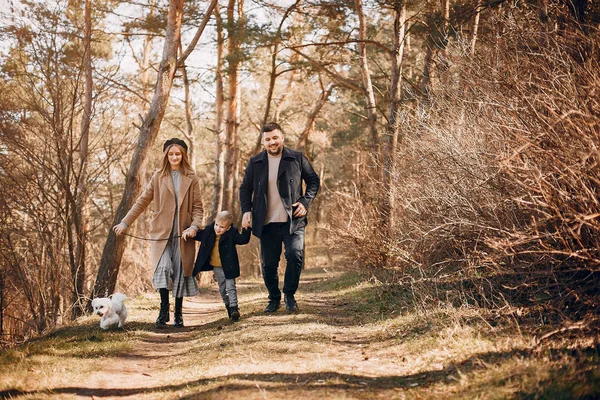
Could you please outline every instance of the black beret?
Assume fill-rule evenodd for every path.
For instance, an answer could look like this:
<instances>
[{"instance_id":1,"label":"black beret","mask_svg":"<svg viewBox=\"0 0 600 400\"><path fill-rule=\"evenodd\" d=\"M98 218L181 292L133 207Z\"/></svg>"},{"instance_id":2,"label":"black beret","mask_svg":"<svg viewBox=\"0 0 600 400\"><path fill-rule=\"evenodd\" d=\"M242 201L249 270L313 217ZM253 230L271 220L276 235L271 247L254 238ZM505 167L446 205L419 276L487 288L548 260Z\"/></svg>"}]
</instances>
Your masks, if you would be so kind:
<instances>
[{"instance_id":1,"label":"black beret","mask_svg":"<svg viewBox=\"0 0 600 400\"><path fill-rule=\"evenodd\" d=\"M172 145L175 144L181 147L187 152L188 148L187 144L182 140L177 138L171 138L165 142L163 148L163 152L166 151L167 148Z\"/></svg>"}]
</instances>

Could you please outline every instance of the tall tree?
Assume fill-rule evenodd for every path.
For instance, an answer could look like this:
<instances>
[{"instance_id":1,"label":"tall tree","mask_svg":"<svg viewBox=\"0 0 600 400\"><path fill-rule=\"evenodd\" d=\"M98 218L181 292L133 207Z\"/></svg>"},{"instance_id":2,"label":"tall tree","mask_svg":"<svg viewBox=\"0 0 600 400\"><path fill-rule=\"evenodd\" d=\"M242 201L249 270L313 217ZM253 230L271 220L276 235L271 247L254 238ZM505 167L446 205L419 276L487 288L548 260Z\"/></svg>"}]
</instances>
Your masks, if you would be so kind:
<instances>
[{"instance_id":1,"label":"tall tree","mask_svg":"<svg viewBox=\"0 0 600 400\"><path fill-rule=\"evenodd\" d=\"M211 214L211 219L214 219L219 211L223 210L223 204L225 173L226 133L223 127L224 101L224 84L223 80L224 54L224 46L225 42L224 35L224 28L220 8L218 5L214 10L215 15L216 25L217 40L216 44L217 48L217 54L215 78L215 130L214 128L216 143L214 161L215 165L214 174L213 204Z\"/></svg>"},{"instance_id":2,"label":"tall tree","mask_svg":"<svg viewBox=\"0 0 600 400\"><path fill-rule=\"evenodd\" d=\"M85 0L84 11L83 60L84 82L84 91L83 95L84 103L81 121L81 136L79 146L79 154L80 160L75 209L74 214L76 239L75 246L75 267L72 273L74 286L72 319L75 319L83 313L85 305L84 287L86 275L86 268L87 222L88 218L86 204L88 192L87 188L88 150L90 126L91 120L93 88L92 65L91 49L92 33L91 0Z\"/></svg>"},{"instance_id":3,"label":"tall tree","mask_svg":"<svg viewBox=\"0 0 600 400\"><path fill-rule=\"evenodd\" d=\"M145 165L148 153L157 136L168 102L170 92L177 67L185 61L200 37L218 0L212 0L206 12L203 20L194 38L186 50L178 60L177 56L183 12L183 0L171 0L167 17L167 23L162 58L157 74L157 78L153 98L140 130L139 137L126 178L124 194L115 214L113 225L118 224L126 214L133 204L141 191L141 181L140 170ZM115 287L125 246L124 236L118 237L110 230L103 252L97 277L91 297L102 295L106 292L112 293Z\"/></svg>"},{"instance_id":4,"label":"tall tree","mask_svg":"<svg viewBox=\"0 0 600 400\"><path fill-rule=\"evenodd\" d=\"M391 77L388 107L388 120L385 140L383 178L383 193L385 193L382 216L384 218L383 222L386 227L389 234L393 234L395 222L395 198L393 188L393 183L396 173L396 159L395 154L398 143L399 130L400 128L398 115L401 103L402 89L402 64L405 44L406 6L405 2L396 2L394 6L394 27L392 60Z\"/></svg>"},{"instance_id":5,"label":"tall tree","mask_svg":"<svg viewBox=\"0 0 600 400\"><path fill-rule=\"evenodd\" d=\"M238 124L237 120L238 110L238 103L239 67L242 61L241 38L240 32L245 24L243 12L243 1L229 0L227 7L227 33L228 31L227 46L228 51L227 58L228 63L227 70L227 78L228 82L227 89L226 142L223 206L226 210L233 210L233 206L235 173L237 161L238 131ZM238 17L236 21L236 5L237 3Z\"/></svg>"},{"instance_id":6,"label":"tall tree","mask_svg":"<svg viewBox=\"0 0 600 400\"><path fill-rule=\"evenodd\" d=\"M359 23L358 31L359 35L358 47L360 59L360 67L363 84L363 92L366 104L367 119L371 138L371 144L374 156L379 153L378 145L379 141L379 136L377 126L377 111L373 86L372 82L366 43L367 39L367 27L362 0L354 0L355 10L357 14Z\"/></svg>"}]
</instances>

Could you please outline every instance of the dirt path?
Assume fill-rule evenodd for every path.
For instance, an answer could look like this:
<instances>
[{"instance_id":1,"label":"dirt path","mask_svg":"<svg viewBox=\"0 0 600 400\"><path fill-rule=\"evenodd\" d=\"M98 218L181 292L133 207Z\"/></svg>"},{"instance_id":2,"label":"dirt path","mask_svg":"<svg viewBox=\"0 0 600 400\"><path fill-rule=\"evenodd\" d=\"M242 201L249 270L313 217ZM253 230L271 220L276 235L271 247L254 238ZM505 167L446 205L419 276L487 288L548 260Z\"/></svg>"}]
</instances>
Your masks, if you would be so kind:
<instances>
[{"instance_id":1,"label":"dirt path","mask_svg":"<svg viewBox=\"0 0 600 400\"><path fill-rule=\"evenodd\" d=\"M185 328L146 329L142 335L137 335L137 340L132 341L132 348L125 354L120 354L118 358L105 358L98 360L94 371L86 381L85 387L77 391L75 399L103 398L139 398L142 392L158 388L164 384L164 367L169 364L169 360L184 354L186 343L194 341L198 331L204 324L217 321L222 318L225 312L219 295L216 289L204 288L198 297L185 299L183 311Z\"/></svg>"},{"instance_id":2,"label":"dirt path","mask_svg":"<svg viewBox=\"0 0 600 400\"><path fill-rule=\"evenodd\" d=\"M339 275L322 270L309 270L304 274L297 297L301 310L291 314L282 309L270 316L262 312L267 297L260 281L239 283L242 318L237 324L229 321L216 288L204 288L198 298L186 299L184 305L185 328L157 330L152 327L155 310L143 313L132 306L131 314L136 315L129 324L125 336L132 345L127 351L115 357L103 357L95 361L94 369L78 387L53 387L53 393L79 399L100 398L130 399L181 398L257 399L290 397L295 398L313 398L323 396L327 398L402 398L398 391L418 386L427 380L427 375L414 375L415 365L403 366L407 361L400 344L394 340L396 333L378 322L364 323L355 309L361 303L345 300L340 290L357 290L351 287L329 288Z\"/></svg>"},{"instance_id":3,"label":"dirt path","mask_svg":"<svg viewBox=\"0 0 600 400\"><path fill-rule=\"evenodd\" d=\"M18 353L4 355L0 360L0 399L319 399L528 398L542 387L551 387L558 373L567 375L567 382L578 381L583 371L591 376L586 382L596 382L596 353L581 353L578 366L573 366L570 349L551 358L535 356L530 339L499 327L493 328L472 308L458 309L444 306L424 312L407 308L401 292L392 294L393 307L382 307L386 300L381 286L360 280L356 275L310 268L303 274L297 298L300 308L298 313L287 313L283 308L273 314L263 314L267 296L261 281L241 281L238 286L242 319L235 323L229 321L215 286L201 289L200 296L184 301L185 328L154 329L158 300L155 293L129 300L130 317L125 330L99 331L97 318L91 316L46 337L31 342ZM14 370L5 367L15 359Z\"/></svg>"}]
</instances>

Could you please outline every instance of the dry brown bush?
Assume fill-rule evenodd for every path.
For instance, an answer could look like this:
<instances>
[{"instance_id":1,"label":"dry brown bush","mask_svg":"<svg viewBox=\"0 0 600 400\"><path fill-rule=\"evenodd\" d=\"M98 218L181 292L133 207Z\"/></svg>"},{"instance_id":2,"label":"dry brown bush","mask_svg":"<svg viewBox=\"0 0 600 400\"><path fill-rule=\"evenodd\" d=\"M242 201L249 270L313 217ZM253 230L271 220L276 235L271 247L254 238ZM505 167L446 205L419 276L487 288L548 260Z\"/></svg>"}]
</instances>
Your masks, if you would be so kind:
<instances>
[{"instance_id":1,"label":"dry brown bush","mask_svg":"<svg viewBox=\"0 0 600 400\"><path fill-rule=\"evenodd\" d=\"M454 291L455 299L500 307L512 302L520 304L546 304L561 312L568 306L586 313L598 308L600 206L598 200L600 186L598 146L600 142L600 44L598 31L564 27L549 33L527 15L516 12L503 18L501 35L491 36L474 58L458 44L448 48L446 55L452 66L440 77L444 84L434 87L428 104L408 105L403 112L402 140L395 158L398 167L393 196L397 199L396 228L391 238L377 223L378 185L376 181L366 189L339 193L337 209L352 215L352 222L335 227L337 243L387 281L421 282L416 294L422 298L438 298Z\"/></svg>"}]
</instances>

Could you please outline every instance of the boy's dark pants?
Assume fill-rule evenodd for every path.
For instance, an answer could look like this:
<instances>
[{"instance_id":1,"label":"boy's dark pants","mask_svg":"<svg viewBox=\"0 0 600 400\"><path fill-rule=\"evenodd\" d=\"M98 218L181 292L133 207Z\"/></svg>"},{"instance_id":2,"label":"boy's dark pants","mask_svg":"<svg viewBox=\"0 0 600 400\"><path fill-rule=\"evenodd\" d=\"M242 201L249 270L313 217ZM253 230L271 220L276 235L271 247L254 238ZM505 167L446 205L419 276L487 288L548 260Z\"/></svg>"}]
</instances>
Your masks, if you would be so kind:
<instances>
[{"instance_id":1,"label":"boy's dark pants","mask_svg":"<svg viewBox=\"0 0 600 400\"><path fill-rule=\"evenodd\" d=\"M287 295L294 295L298 287L301 271L303 267L304 249L304 227L300 228L290 235L290 222L283 223L270 223L264 226L262 232L262 236L260 240L262 261L262 273L265 285L269 292L269 300L281 300L281 292L279 288L278 267L282 249L282 243L285 249L286 267L284 279L283 293Z\"/></svg>"}]
</instances>

